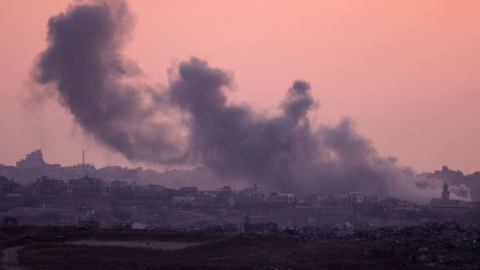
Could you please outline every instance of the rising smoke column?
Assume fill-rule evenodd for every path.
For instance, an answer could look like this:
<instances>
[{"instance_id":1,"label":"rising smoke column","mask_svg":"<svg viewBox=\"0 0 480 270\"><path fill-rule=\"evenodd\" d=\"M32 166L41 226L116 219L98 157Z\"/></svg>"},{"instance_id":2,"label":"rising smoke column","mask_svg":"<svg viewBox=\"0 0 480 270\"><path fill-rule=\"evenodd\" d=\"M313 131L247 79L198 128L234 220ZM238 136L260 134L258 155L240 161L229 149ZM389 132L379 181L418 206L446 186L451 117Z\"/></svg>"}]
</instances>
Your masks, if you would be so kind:
<instances>
[{"instance_id":1,"label":"rising smoke column","mask_svg":"<svg viewBox=\"0 0 480 270\"><path fill-rule=\"evenodd\" d=\"M66 12L53 17L48 22L48 48L39 55L38 61L33 73L37 83L52 85L57 89L60 103L69 110L78 124L98 141L109 148L122 154L130 160L168 164L183 163L185 158L181 142L175 139L174 128L165 124L156 123L152 118L158 110L158 106L145 106L142 94L148 93L125 83L121 80L138 75L142 72L135 64L124 60L120 53L121 48L128 39L135 21L124 1L97 1L90 5L86 4L69 7ZM157 102L158 96L154 94L151 98Z\"/></svg>"},{"instance_id":2,"label":"rising smoke column","mask_svg":"<svg viewBox=\"0 0 480 270\"><path fill-rule=\"evenodd\" d=\"M306 114L315 104L309 93L310 85L302 81L296 81L288 91L287 96L282 105L283 115L275 118L262 118L247 106L227 105L227 98L224 92L232 83L231 78L222 70L209 67L207 63L197 58L180 64L178 77L171 82L169 95L173 103L190 113L191 117L189 128L191 132L189 143L190 154L196 156L205 165L224 177L230 178L247 179L253 182L267 182L281 188L288 188L293 179L290 170L293 163L314 160L319 154L318 138L312 135Z\"/></svg>"},{"instance_id":3,"label":"rising smoke column","mask_svg":"<svg viewBox=\"0 0 480 270\"><path fill-rule=\"evenodd\" d=\"M169 93L172 102L191 115L189 127L190 131L189 146L190 155L197 157L206 166L224 178L235 179L245 179L290 192L356 190L371 194L393 195L412 186L406 182L414 174L409 168L401 168L395 165L396 159L380 157L369 140L365 139L358 134L352 121L345 119L336 127L328 127L312 128L307 113L319 106L310 95L310 86L307 82L298 80L293 83L280 106L281 114L271 118L263 117L256 113L249 106L228 105L225 92L233 83L227 73L219 69L209 67L207 63L197 58L193 58L180 64L178 75L171 79Z\"/></svg>"},{"instance_id":4,"label":"rising smoke column","mask_svg":"<svg viewBox=\"0 0 480 270\"><path fill-rule=\"evenodd\" d=\"M83 130L102 144L131 160L163 165L201 164L226 180L240 180L290 192L336 192L341 190L360 191L365 193L416 198L422 197L411 180L413 173L410 169L396 166L394 158L384 158L378 155L371 142L358 134L352 121L346 119L334 127L312 127L307 114L319 106L311 96L309 83L299 80L293 82L279 108L279 114L273 118L258 114L247 105L230 104L225 93L233 84L233 77L221 69L210 67L207 62L194 57L179 64L177 72L171 75L166 91L161 92L152 88L145 89L124 83L125 79L142 73L137 66L123 59L121 52L122 47L128 39L135 21L124 1L96 1L91 3L71 6L67 11L51 18L48 23L48 48L40 54L34 72L34 78L39 84L52 86L57 89L60 103L69 110ZM174 124L158 123L157 118L168 118L167 110L175 110L185 117L185 121ZM178 137L177 129L188 130L188 138Z\"/></svg>"}]
</instances>

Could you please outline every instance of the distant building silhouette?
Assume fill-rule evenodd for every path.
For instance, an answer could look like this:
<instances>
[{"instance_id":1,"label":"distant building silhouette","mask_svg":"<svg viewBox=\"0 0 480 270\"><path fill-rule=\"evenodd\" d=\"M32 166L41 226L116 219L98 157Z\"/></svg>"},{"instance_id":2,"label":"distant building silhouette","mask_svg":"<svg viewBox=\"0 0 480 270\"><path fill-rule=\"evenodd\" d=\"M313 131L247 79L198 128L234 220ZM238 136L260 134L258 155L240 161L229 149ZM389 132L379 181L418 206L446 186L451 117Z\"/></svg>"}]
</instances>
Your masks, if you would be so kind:
<instances>
[{"instance_id":1,"label":"distant building silhouette","mask_svg":"<svg viewBox=\"0 0 480 270\"><path fill-rule=\"evenodd\" d=\"M45 164L43 157L42 151L37 149L26 155L25 157L26 158L16 162L16 167L19 169L24 170L36 168L42 168Z\"/></svg>"},{"instance_id":2,"label":"distant building silhouette","mask_svg":"<svg viewBox=\"0 0 480 270\"><path fill-rule=\"evenodd\" d=\"M448 189L448 184L445 182L443 186L442 199L443 197L444 202L449 202L449 197L450 191Z\"/></svg>"},{"instance_id":3,"label":"distant building silhouette","mask_svg":"<svg viewBox=\"0 0 480 270\"><path fill-rule=\"evenodd\" d=\"M7 216L4 220L4 227L17 227L17 222L16 218L9 217Z\"/></svg>"}]
</instances>

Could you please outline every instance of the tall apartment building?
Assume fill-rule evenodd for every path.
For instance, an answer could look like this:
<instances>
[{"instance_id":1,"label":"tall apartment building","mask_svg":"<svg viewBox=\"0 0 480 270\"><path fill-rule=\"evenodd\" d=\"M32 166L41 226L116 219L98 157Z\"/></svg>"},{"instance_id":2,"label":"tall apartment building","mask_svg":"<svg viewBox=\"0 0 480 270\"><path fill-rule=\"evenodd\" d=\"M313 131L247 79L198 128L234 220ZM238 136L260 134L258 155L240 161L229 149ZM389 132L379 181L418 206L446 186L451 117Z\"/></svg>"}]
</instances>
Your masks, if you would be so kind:
<instances>
[{"instance_id":1,"label":"tall apartment building","mask_svg":"<svg viewBox=\"0 0 480 270\"><path fill-rule=\"evenodd\" d=\"M16 167L23 170L35 168L42 168L45 164L43 157L42 151L37 149L26 155L24 159L21 160L16 162Z\"/></svg>"}]
</instances>

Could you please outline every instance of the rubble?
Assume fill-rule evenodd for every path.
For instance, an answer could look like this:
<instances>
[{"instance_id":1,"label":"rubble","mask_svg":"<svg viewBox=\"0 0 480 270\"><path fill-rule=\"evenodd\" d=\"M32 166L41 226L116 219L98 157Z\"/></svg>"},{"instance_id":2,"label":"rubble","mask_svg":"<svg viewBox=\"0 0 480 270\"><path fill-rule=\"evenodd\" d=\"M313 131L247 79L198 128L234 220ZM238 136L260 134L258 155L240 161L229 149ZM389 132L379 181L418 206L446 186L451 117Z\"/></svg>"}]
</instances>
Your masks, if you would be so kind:
<instances>
[{"instance_id":1,"label":"rubble","mask_svg":"<svg viewBox=\"0 0 480 270\"><path fill-rule=\"evenodd\" d=\"M470 269L480 265L479 252L480 228L470 226L457 222L438 222L410 227L388 227L372 230L363 229L355 231L348 227L310 227L280 228L259 233L211 231L186 231L157 229L153 230L137 230L99 229L95 231L71 227L20 227L2 229L6 239L3 243L3 247L24 245L32 261L27 261L33 265L45 257L36 257L47 249L58 260L62 260L66 263L74 257L64 257L75 249L80 254L87 254L85 247L71 247L68 242L86 239L100 241L130 241L142 244L142 250L130 249L117 249L113 252L97 247L95 255L102 259L102 263L112 260L123 260L129 256L116 256L117 252L136 253L139 258L150 254L145 264L153 263L154 257L167 266L182 262L176 269L206 269L221 262L222 267L229 265L233 268L214 268L213 269L338 269L364 269ZM143 249L155 241L194 243L201 244L176 252L148 253L150 249ZM184 262L180 258L193 255L192 259ZM103 256L111 256L109 260L103 260ZM237 260L235 265L229 263L233 259ZM209 264L195 264L209 261Z\"/></svg>"},{"instance_id":2,"label":"rubble","mask_svg":"<svg viewBox=\"0 0 480 270\"><path fill-rule=\"evenodd\" d=\"M475 228L471 227L467 228L456 222L450 222L430 223L422 226L408 227L399 229L393 228L384 228L374 231L359 231L346 238L351 239L368 240L373 241L373 247L368 251L368 255L375 257L383 257L405 253L412 253L408 256L412 262L418 263L422 263L426 266L436 267L446 263L471 262L469 263L479 262L478 258L469 256L461 257L462 252L475 251L479 251L479 228ZM457 255L452 255L453 251Z\"/></svg>"},{"instance_id":3,"label":"rubble","mask_svg":"<svg viewBox=\"0 0 480 270\"><path fill-rule=\"evenodd\" d=\"M260 265L262 266L255 266L251 269L256 270L291 270L290 268L286 268L278 266L279 265L271 266L266 266Z\"/></svg>"},{"instance_id":4,"label":"rubble","mask_svg":"<svg viewBox=\"0 0 480 270\"><path fill-rule=\"evenodd\" d=\"M363 241L365 244L364 254L369 257L378 258L385 258L391 256L400 256L407 257L412 264L420 264L426 267L442 268L449 264L476 264L480 263L480 258L471 255L480 251L480 227L466 226L466 224L453 221L449 222L444 222L430 223L418 226L398 228L392 227L387 227L374 230L363 230L351 231L347 229L311 227L301 228L289 228L275 232L275 235L279 236L291 243L298 243L320 241L328 242L331 241Z\"/></svg>"}]
</instances>

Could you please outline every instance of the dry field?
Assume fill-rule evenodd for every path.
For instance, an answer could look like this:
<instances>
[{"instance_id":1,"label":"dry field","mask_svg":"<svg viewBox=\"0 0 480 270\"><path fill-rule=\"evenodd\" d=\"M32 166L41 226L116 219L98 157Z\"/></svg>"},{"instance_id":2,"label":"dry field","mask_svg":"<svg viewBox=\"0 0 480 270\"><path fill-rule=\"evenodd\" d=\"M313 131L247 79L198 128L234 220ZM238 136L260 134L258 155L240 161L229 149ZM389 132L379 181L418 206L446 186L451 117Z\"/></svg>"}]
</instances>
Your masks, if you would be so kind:
<instances>
[{"instance_id":1,"label":"dry field","mask_svg":"<svg viewBox=\"0 0 480 270\"><path fill-rule=\"evenodd\" d=\"M410 258L419 254L416 250L408 250L386 256L372 256L369 252L378 240L334 240L330 241L322 240L295 242L284 237L253 234L216 232L186 232L151 230L147 231L121 230L107 230L87 231L69 227L20 227L10 229L6 228L0 229L0 242L4 251L11 247L22 247L18 252L18 265L2 265L7 269L54 270L65 269L78 270L82 269L115 270L190 269L361 269L425 269L425 265L413 262ZM445 264L445 267L457 269L470 269L476 266L467 263ZM56 235L66 237L67 243L55 243ZM476 251L467 251L473 256Z\"/></svg>"}]
</instances>

